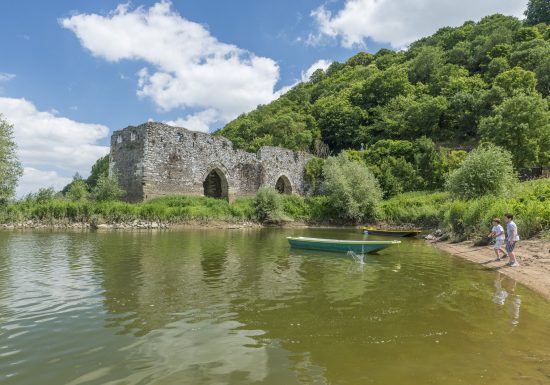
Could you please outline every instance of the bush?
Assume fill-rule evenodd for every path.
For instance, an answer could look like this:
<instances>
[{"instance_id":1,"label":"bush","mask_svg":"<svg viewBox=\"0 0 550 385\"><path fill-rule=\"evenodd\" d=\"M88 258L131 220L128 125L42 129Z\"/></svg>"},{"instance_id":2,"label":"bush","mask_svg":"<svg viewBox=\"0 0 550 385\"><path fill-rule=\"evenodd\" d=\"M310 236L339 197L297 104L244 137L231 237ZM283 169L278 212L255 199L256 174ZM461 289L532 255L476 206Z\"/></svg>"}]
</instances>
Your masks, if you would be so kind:
<instances>
[{"instance_id":1,"label":"bush","mask_svg":"<svg viewBox=\"0 0 550 385\"><path fill-rule=\"evenodd\" d=\"M281 196L273 187L264 187L259 190L255 197L253 205L254 207L256 216L259 221L266 222L277 222L283 220L284 218Z\"/></svg>"},{"instance_id":2,"label":"bush","mask_svg":"<svg viewBox=\"0 0 550 385\"><path fill-rule=\"evenodd\" d=\"M56 192L53 187L49 187L47 188L40 188L37 193L33 194L31 194L31 199L32 199L37 203L44 203L52 201L55 198Z\"/></svg>"},{"instance_id":3,"label":"bush","mask_svg":"<svg viewBox=\"0 0 550 385\"><path fill-rule=\"evenodd\" d=\"M111 176L101 175L97 181L97 185L93 188L92 193L95 200L100 201L107 201L118 200L124 195L125 191L120 187L116 176Z\"/></svg>"},{"instance_id":4,"label":"bush","mask_svg":"<svg viewBox=\"0 0 550 385\"><path fill-rule=\"evenodd\" d=\"M351 160L343 153L338 156L327 159L323 168L324 186L329 205L332 209L335 216L344 220L359 221L371 219L376 217L379 204L382 198L382 192L376 179L370 170L363 164L359 162Z\"/></svg>"},{"instance_id":5,"label":"bush","mask_svg":"<svg viewBox=\"0 0 550 385\"><path fill-rule=\"evenodd\" d=\"M457 169L451 172L446 183L446 187L453 198L466 199L473 199L489 194L495 196L501 196L509 194L517 179L512 163L512 155L507 151L491 144L486 144L477 148L471 152Z\"/></svg>"},{"instance_id":6,"label":"bush","mask_svg":"<svg viewBox=\"0 0 550 385\"><path fill-rule=\"evenodd\" d=\"M82 179L75 179L71 184L67 192L66 196L69 200L74 201L82 201L87 199L89 195L87 183Z\"/></svg>"}]
</instances>

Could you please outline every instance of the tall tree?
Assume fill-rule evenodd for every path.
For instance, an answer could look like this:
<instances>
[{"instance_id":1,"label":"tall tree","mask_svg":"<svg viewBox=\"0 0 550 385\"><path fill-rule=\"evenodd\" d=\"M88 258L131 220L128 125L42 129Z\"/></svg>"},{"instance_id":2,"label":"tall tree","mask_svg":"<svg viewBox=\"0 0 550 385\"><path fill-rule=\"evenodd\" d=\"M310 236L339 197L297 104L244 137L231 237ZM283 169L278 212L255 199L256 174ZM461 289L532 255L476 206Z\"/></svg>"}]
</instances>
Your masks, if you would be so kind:
<instances>
[{"instance_id":1,"label":"tall tree","mask_svg":"<svg viewBox=\"0 0 550 385\"><path fill-rule=\"evenodd\" d=\"M550 23L550 0L530 0L528 4L527 9L524 13L526 17L526 23L531 25L535 25L541 23Z\"/></svg>"},{"instance_id":2,"label":"tall tree","mask_svg":"<svg viewBox=\"0 0 550 385\"><path fill-rule=\"evenodd\" d=\"M23 173L22 168L16 153L17 147L13 137L13 125L3 118L3 114L0 114L0 202L4 202L13 197L15 193L16 186L19 178Z\"/></svg>"},{"instance_id":3,"label":"tall tree","mask_svg":"<svg viewBox=\"0 0 550 385\"><path fill-rule=\"evenodd\" d=\"M511 152L516 168L522 168L536 166L546 156L544 152L547 141L550 136L550 114L547 101L538 95L530 95L518 94L510 98L505 99L503 103L495 108L493 116L483 118L480 122L479 131L484 141L491 142L506 149Z\"/></svg>"}]
</instances>

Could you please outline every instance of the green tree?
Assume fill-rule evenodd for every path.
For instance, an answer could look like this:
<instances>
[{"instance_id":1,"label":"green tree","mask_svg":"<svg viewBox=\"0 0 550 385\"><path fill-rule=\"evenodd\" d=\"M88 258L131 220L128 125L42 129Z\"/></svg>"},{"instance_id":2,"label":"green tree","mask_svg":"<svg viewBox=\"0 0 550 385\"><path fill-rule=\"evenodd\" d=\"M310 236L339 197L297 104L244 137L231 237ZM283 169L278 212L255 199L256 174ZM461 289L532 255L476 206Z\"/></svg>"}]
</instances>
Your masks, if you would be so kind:
<instances>
[{"instance_id":1,"label":"green tree","mask_svg":"<svg viewBox=\"0 0 550 385\"><path fill-rule=\"evenodd\" d=\"M69 186L68 190L65 195L69 199L72 201L82 201L87 199L89 195L88 186L81 176L77 172L74 177L72 182L67 186Z\"/></svg>"},{"instance_id":2,"label":"green tree","mask_svg":"<svg viewBox=\"0 0 550 385\"><path fill-rule=\"evenodd\" d=\"M354 146L364 135L362 132L367 119L367 112L359 107L352 105L344 95L337 95L320 98L313 107L313 113L317 121L317 125L320 129L322 140L330 146L333 151L337 151Z\"/></svg>"},{"instance_id":3,"label":"green tree","mask_svg":"<svg viewBox=\"0 0 550 385\"><path fill-rule=\"evenodd\" d=\"M342 153L336 157L330 157L326 160L323 168L324 184L324 189L328 199L328 203L336 216L342 219L354 221L359 221L373 219L375 218L382 195L378 182L370 170L363 164L357 161L351 160L344 154Z\"/></svg>"},{"instance_id":4,"label":"green tree","mask_svg":"<svg viewBox=\"0 0 550 385\"><path fill-rule=\"evenodd\" d=\"M373 107L378 105L382 105L390 101L391 99L400 95L406 95L412 92L414 88L409 81L406 68L397 66L392 66L384 71L378 71L368 78L365 83L362 91L363 99L363 103L365 107Z\"/></svg>"},{"instance_id":5,"label":"green tree","mask_svg":"<svg viewBox=\"0 0 550 385\"><path fill-rule=\"evenodd\" d=\"M117 176L115 175L110 176L106 175L100 175L96 185L92 190L92 195L95 200L100 201L111 201L120 199L125 193L125 191L119 185Z\"/></svg>"},{"instance_id":6,"label":"green tree","mask_svg":"<svg viewBox=\"0 0 550 385\"><path fill-rule=\"evenodd\" d=\"M498 196L504 195L509 193L517 179L512 162L512 157L510 152L491 144L487 144L477 148L468 154L459 167L450 173L446 185L446 187L452 197L462 199L474 199L488 194Z\"/></svg>"},{"instance_id":7,"label":"green tree","mask_svg":"<svg viewBox=\"0 0 550 385\"><path fill-rule=\"evenodd\" d=\"M32 196L35 202L40 204L41 203L46 203L50 202L54 200L56 196L56 192L54 188L52 187L47 187L45 188L40 188L36 193L32 194Z\"/></svg>"},{"instance_id":8,"label":"green tree","mask_svg":"<svg viewBox=\"0 0 550 385\"><path fill-rule=\"evenodd\" d=\"M0 114L0 202L5 202L14 196L19 177L22 176L23 172L22 168L17 156L17 146L14 140L13 127L8 121L4 119L2 114Z\"/></svg>"},{"instance_id":9,"label":"green tree","mask_svg":"<svg viewBox=\"0 0 550 385\"><path fill-rule=\"evenodd\" d=\"M411 62L411 67L409 71L410 78L413 83L420 82L428 82L435 71L438 68L444 63L444 51L439 47L426 46L421 48L415 58Z\"/></svg>"},{"instance_id":10,"label":"green tree","mask_svg":"<svg viewBox=\"0 0 550 385\"><path fill-rule=\"evenodd\" d=\"M530 167L537 165L543 152L543 145L550 134L550 113L548 109L548 103L538 95L527 95L519 94L505 100L495 108L492 116L481 119L479 129L481 136L484 141L493 143L507 149L512 153L515 166L519 168Z\"/></svg>"},{"instance_id":11,"label":"green tree","mask_svg":"<svg viewBox=\"0 0 550 385\"><path fill-rule=\"evenodd\" d=\"M527 8L525 12L526 19L526 23L530 25L534 25L542 23L550 24L550 0L530 0L528 4Z\"/></svg>"},{"instance_id":12,"label":"green tree","mask_svg":"<svg viewBox=\"0 0 550 385\"><path fill-rule=\"evenodd\" d=\"M93 189L97 184L101 176L107 176L109 171L109 166L110 158L108 154L107 154L96 161L92 167L89 177L85 180L90 189Z\"/></svg>"},{"instance_id":13,"label":"green tree","mask_svg":"<svg viewBox=\"0 0 550 385\"><path fill-rule=\"evenodd\" d=\"M508 96L510 96L519 93L529 94L535 92L536 84L536 74L520 67L515 67L496 76L493 85L495 87L499 87L505 91Z\"/></svg>"}]
</instances>

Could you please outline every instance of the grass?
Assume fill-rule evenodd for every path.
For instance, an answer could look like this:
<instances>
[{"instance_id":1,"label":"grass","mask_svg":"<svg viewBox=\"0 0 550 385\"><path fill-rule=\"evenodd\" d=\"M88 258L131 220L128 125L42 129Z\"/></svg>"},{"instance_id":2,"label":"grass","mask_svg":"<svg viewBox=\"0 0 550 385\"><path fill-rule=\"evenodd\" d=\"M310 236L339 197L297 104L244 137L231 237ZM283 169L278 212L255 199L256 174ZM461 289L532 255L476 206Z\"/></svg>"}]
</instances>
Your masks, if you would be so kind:
<instances>
[{"instance_id":1,"label":"grass","mask_svg":"<svg viewBox=\"0 0 550 385\"><path fill-rule=\"evenodd\" d=\"M497 217L502 219L505 213L513 213L520 232L520 237L529 238L546 233L550 231L550 179L542 179L519 183L508 197L495 197L488 195L474 200L453 200L444 192L417 192L401 194L382 202L379 219L394 224L413 224L420 227L431 228L438 226L447 231L454 240L461 240L472 239L479 244L486 242L486 236L490 230L491 219Z\"/></svg>"},{"instance_id":2,"label":"grass","mask_svg":"<svg viewBox=\"0 0 550 385\"><path fill-rule=\"evenodd\" d=\"M518 184L510 196L503 198L488 196L473 200L452 200L446 192L412 192L399 195L383 201L375 214L378 221L396 225L412 225L422 228L432 228L439 227L447 231L454 240L472 239L479 243L483 243L490 228L490 220L495 217L502 218L505 212L514 213L522 239L550 234L550 179L542 179ZM76 202L60 199L54 199L44 202L29 200L23 200L0 206L0 223L19 223L30 220L46 223L75 223L79 222L98 223L127 223L138 220L174 223L215 220L231 222L257 221L258 215L255 208L253 198L239 199L231 203L227 201L204 197L171 196L140 203L82 201ZM283 218L313 223L345 224L335 220L338 216L330 208L327 202L328 198L323 196L305 197L294 195L284 195L279 197Z\"/></svg>"}]
</instances>

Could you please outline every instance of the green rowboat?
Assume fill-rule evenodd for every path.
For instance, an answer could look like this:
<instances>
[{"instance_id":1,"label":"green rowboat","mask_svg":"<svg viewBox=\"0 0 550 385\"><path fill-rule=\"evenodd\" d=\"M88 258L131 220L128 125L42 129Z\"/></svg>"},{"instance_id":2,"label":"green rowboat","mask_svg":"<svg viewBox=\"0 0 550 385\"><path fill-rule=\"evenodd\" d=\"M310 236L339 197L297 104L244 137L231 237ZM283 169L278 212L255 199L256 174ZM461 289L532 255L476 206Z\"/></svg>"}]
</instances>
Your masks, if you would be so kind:
<instances>
[{"instance_id":1,"label":"green rowboat","mask_svg":"<svg viewBox=\"0 0 550 385\"><path fill-rule=\"evenodd\" d=\"M361 240L357 241L351 240L340 240L316 238L298 237L286 237L291 247L297 248L319 250L337 252L345 252L352 251L356 253L361 253L363 254L380 250L402 242L396 240L386 241L365 241Z\"/></svg>"}]
</instances>

